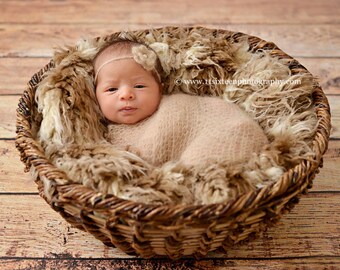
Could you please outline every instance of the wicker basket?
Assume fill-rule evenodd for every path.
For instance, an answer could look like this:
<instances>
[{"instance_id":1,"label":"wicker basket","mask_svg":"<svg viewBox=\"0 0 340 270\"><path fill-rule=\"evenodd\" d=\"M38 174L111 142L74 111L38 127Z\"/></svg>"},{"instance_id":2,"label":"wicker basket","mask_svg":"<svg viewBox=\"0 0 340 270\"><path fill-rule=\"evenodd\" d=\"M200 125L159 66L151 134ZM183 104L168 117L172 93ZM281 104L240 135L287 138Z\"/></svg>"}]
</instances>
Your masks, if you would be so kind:
<instances>
[{"instance_id":1,"label":"wicker basket","mask_svg":"<svg viewBox=\"0 0 340 270\"><path fill-rule=\"evenodd\" d=\"M21 160L26 166L28 172L33 165L38 174L36 181L41 195L55 211L59 212L68 222L77 228L89 232L108 246L114 246L129 254L136 254L144 258L150 258L159 255L177 259L183 256L190 256L201 257L218 248L222 248L226 250L237 243L241 243L250 239L274 223L297 203L301 194L305 193L312 185L312 181L322 164L322 157L327 148L330 131L330 110L328 102L321 88L317 86L313 94L314 104L319 121L316 134L313 140L313 150L316 155L316 162L304 161L288 171L275 183L264 187L256 191L240 195L235 199L222 204L182 206L157 206L138 203L121 199L112 195L103 195L82 185L68 182L64 173L56 168L47 160L41 147L35 138L36 126L40 123L34 123L32 115L36 112L36 105L34 98L37 86L44 77L45 73L54 66L53 60L32 77L19 102L17 113L17 130L16 146L21 155ZM231 34L236 38L248 37L252 51L263 50L270 50L270 54L286 59L293 74L304 72L309 73L306 69L294 59L278 49L276 45L253 36L248 36L244 34L225 31ZM47 199L44 193L44 185L42 179L50 185L55 186L55 192L51 199Z\"/></svg>"}]
</instances>

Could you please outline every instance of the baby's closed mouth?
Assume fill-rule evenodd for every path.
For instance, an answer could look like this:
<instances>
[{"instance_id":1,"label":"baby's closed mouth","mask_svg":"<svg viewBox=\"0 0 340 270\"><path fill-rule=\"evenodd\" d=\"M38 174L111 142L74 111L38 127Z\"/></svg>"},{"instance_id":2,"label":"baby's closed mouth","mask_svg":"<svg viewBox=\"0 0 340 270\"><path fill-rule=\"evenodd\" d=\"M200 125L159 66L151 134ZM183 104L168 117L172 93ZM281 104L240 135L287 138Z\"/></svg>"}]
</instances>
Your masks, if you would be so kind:
<instances>
[{"instance_id":1,"label":"baby's closed mouth","mask_svg":"<svg viewBox=\"0 0 340 270\"><path fill-rule=\"evenodd\" d=\"M137 108L129 106L126 106L122 108L118 111L133 111L137 109Z\"/></svg>"}]
</instances>

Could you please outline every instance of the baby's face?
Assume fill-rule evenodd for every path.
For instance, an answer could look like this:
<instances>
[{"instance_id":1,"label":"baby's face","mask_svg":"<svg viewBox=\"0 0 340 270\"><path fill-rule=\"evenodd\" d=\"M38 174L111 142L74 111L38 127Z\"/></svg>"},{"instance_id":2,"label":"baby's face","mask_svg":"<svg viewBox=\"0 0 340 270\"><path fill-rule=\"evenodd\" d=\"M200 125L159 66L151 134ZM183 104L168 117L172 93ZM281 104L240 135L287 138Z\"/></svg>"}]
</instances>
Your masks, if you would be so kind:
<instances>
[{"instance_id":1,"label":"baby's face","mask_svg":"<svg viewBox=\"0 0 340 270\"><path fill-rule=\"evenodd\" d=\"M151 72L146 70L133 59L121 59L106 64L100 71L97 78L96 95L100 108L105 117L112 122L122 124L134 124L146 118L154 113L158 108L161 98L161 94L160 87ZM98 64L98 66L111 58L103 57Z\"/></svg>"}]
</instances>

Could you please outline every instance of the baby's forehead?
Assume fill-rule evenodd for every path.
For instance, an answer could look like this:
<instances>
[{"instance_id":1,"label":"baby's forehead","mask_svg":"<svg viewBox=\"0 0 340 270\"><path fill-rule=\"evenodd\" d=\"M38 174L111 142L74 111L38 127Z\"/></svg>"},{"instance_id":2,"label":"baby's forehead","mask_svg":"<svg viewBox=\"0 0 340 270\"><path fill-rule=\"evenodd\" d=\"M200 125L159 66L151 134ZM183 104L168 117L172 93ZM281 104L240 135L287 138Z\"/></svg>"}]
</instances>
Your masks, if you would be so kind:
<instances>
[{"instance_id":1,"label":"baby's forehead","mask_svg":"<svg viewBox=\"0 0 340 270\"><path fill-rule=\"evenodd\" d=\"M109 46L100 52L95 59L94 64L94 68L96 69L103 63L109 60L120 57L130 57L134 56L132 54L131 48L124 48L116 46Z\"/></svg>"}]
</instances>

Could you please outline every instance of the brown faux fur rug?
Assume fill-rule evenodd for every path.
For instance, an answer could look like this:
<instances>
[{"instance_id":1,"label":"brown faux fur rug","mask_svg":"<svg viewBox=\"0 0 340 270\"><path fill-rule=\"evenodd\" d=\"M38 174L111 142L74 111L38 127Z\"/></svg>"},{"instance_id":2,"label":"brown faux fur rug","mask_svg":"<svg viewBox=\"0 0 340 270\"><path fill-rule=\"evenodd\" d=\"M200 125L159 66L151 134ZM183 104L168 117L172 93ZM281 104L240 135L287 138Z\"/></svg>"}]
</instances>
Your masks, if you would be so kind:
<instances>
[{"instance_id":1,"label":"brown faux fur rug","mask_svg":"<svg viewBox=\"0 0 340 270\"><path fill-rule=\"evenodd\" d=\"M313 159L314 154L311 150L311 139L314 135L317 120L312 104L311 96L314 88L314 79L311 75L301 74L292 75L284 60L272 57L265 51L251 52L246 39L236 42L231 33L198 27L192 29L168 27L161 30L146 30L118 33L105 37L80 41L76 46L70 46L56 51L54 56L55 68L51 69L39 85L35 97L39 108L34 117L41 119L41 125L37 128L37 138L42 145L46 155L57 167L65 172L71 181L82 183L104 193L111 193L122 198L148 203L203 204L226 201L240 194L274 182L286 171L302 159ZM190 168L174 162L158 166L153 166L132 152L115 148L103 135L108 131L95 99L92 61L98 50L119 37L146 43L155 50L159 57L164 70L163 79L166 96L177 93L204 96L217 96L238 105L261 126L270 143L260 153L250 156L248 161L231 167L226 162L217 162L200 169ZM195 84L185 83L177 84L179 78L183 81L196 79L209 84L201 83ZM46 183L45 192L47 196L54 191Z\"/></svg>"}]
</instances>

